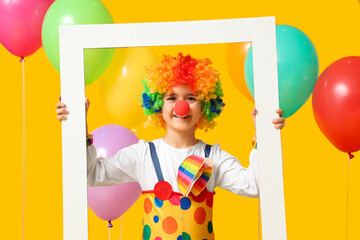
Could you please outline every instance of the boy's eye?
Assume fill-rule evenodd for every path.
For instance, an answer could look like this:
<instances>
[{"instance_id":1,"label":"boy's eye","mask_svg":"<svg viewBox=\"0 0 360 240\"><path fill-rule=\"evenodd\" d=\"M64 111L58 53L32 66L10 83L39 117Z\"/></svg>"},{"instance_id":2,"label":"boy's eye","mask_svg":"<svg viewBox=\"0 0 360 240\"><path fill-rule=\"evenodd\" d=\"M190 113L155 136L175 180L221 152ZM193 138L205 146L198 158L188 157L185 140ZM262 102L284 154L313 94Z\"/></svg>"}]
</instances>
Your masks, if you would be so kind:
<instances>
[{"instance_id":1,"label":"boy's eye","mask_svg":"<svg viewBox=\"0 0 360 240\"><path fill-rule=\"evenodd\" d=\"M187 97L186 100L189 101L196 101L196 97ZM176 97L167 97L166 100L171 101L176 101Z\"/></svg>"}]
</instances>

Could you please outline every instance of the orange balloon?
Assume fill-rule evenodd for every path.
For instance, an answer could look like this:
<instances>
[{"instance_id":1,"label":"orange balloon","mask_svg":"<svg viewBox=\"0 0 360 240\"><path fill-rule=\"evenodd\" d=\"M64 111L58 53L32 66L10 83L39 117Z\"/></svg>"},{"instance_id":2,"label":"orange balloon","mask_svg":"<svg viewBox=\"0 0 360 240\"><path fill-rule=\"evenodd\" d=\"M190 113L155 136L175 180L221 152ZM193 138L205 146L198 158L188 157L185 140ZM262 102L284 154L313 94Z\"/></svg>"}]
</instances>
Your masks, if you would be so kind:
<instances>
[{"instance_id":1,"label":"orange balloon","mask_svg":"<svg viewBox=\"0 0 360 240\"><path fill-rule=\"evenodd\" d=\"M140 101L139 101L143 87L141 81L145 76L145 66L151 65L155 65L160 61L157 57L149 48L143 47L137 47L135 48L120 48L116 49L114 58L105 72L101 76L99 80L99 90L106 107L112 116L118 120L118 124L128 128L133 128L146 120Z\"/></svg>"},{"instance_id":2,"label":"orange balloon","mask_svg":"<svg viewBox=\"0 0 360 240\"><path fill-rule=\"evenodd\" d=\"M232 81L240 92L248 99L252 102L254 102L254 101L246 85L244 73L244 65L246 56L249 49L251 45L251 42L242 42L240 43L231 43L227 44L226 51L227 66L230 77Z\"/></svg>"}]
</instances>

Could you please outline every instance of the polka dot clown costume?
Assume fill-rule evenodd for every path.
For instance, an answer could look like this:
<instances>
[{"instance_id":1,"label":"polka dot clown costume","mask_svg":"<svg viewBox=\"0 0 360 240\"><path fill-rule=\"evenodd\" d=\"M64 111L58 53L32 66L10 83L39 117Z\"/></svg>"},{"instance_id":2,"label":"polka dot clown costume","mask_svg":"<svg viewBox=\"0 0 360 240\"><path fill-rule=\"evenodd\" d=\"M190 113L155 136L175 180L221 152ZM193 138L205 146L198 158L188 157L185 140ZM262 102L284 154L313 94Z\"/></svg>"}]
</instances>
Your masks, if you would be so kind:
<instances>
[{"instance_id":1,"label":"polka dot clown costume","mask_svg":"<svg viewBox=\"0 0 360 240\"><path fill-rule=\"evenodd\" d=\"M189 156L180 166L178 171L177 180L178 186L181 192L174 192L171 185L164 179L154 145L151 141L149 144L152 159L158 179L153 191L143 191L144 201L143 240L156 239L189 239L214 239L213 233L212 220L213 193L207 191L205 187L211 175L212 169L212 159L208 159L211 146L206 144L205 151L205 158L194 155ZM157 237L151 238L153 232Z\"/></svg>"},{"instance_id":2,"label":"polka dot clown costume","mask_svg":"<svg viewBox=\"0 0 360 240\"><path fill-rule=\"evenodd\" d=\"M166 143L162 137L149 142L141 140L136 144L119 150L113 158L97 158L95 147L91 144L88 148L88 186L116 185L124 182L137 181L143 189L144 215L142 223L143 228L142 239L147 240L214 240L212 213L214 194L214 188L218 186L240 195L248 197L258 197L257 154L254 148L250 154L250 164L248 168L242 167L238 160L225 151L221 150L219 144L209 145L200 140L193 146L183 149L176 148ZM223 95L218 72L210 66L211 61L207 59L199 60L180 54L176 57L164 56L164 60L156 66L148 67L146 79L142 81L144 88L141 99L142 104L149 123L156 126L166 128L166 123L162 117L163 95L171 92L173 88L181 84L188 84L193 92L201 101L201 109L202 115L195 127L207 131L215 126L214 118L219 116L224 106L222 99ZM186 116L186 104L175 108L176 113L182 116Z\"/></svg>"}]
</instances>

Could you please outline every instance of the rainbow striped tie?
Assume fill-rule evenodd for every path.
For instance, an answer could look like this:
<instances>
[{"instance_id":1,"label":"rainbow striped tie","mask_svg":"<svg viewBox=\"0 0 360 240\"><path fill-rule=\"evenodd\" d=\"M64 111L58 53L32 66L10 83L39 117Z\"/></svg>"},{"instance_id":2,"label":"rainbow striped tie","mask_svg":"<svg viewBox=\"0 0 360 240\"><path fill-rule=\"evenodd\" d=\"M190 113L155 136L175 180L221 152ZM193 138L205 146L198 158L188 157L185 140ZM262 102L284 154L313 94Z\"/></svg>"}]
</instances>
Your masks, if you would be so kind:
<instances>
[{"instance_id":1,"label":"rainbow striped tie","mask_svg":"<svg viewBox=\"0 0 360 240\"><path fill-rule=\"evenodd\" d=\"M187 197L191 191L197 197L204 189L211 176L213 163L211 158L203 158L195 155L191 155L184 160L180 166L178 172L177 180L179 188L183 195Z\"/></svg>"}]
</instances>

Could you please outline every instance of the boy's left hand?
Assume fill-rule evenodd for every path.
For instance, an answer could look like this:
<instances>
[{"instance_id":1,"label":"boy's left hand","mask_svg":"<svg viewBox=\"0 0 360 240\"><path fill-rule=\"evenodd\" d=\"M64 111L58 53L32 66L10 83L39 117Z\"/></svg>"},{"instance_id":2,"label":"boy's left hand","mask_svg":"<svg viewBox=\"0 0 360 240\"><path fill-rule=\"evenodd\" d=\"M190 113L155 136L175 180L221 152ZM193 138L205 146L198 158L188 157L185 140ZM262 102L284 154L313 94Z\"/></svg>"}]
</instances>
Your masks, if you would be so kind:
<instances>
[{"instance_id":1,"label":"boy's left hand","mask_svg":"<svg viewBox=\"0 0 360 240\"><path fill-rule=\"evenodd\" d=\"M279 114L279 118L276 118L272 120L273 125L274 123L274 128L277 129L281 129L285 126L286 122L285 124L285 118L280 117L283 115L283 111L282 109L278 109L274 112L278 114ZM257 110L254 108L251 113L252 116L254 121L255 128L256 130L255 117L256 119Z\"/></svg>"},{"instance_id":2,"label":"boy's left hand","mask_svg":"<svg viewBox=\"0 0 360 240\"><path fill-rule=\"evenodd\" d=\"M276 118L272 120L273 125L274 123L274 128L277 129L281 129L285 126L286 122L285 123L285 118L280 117L283 115L283 111L282 109L278 109L274 112L278 114L279 114L279 118Z\"/></svg>"}]
</instances>

